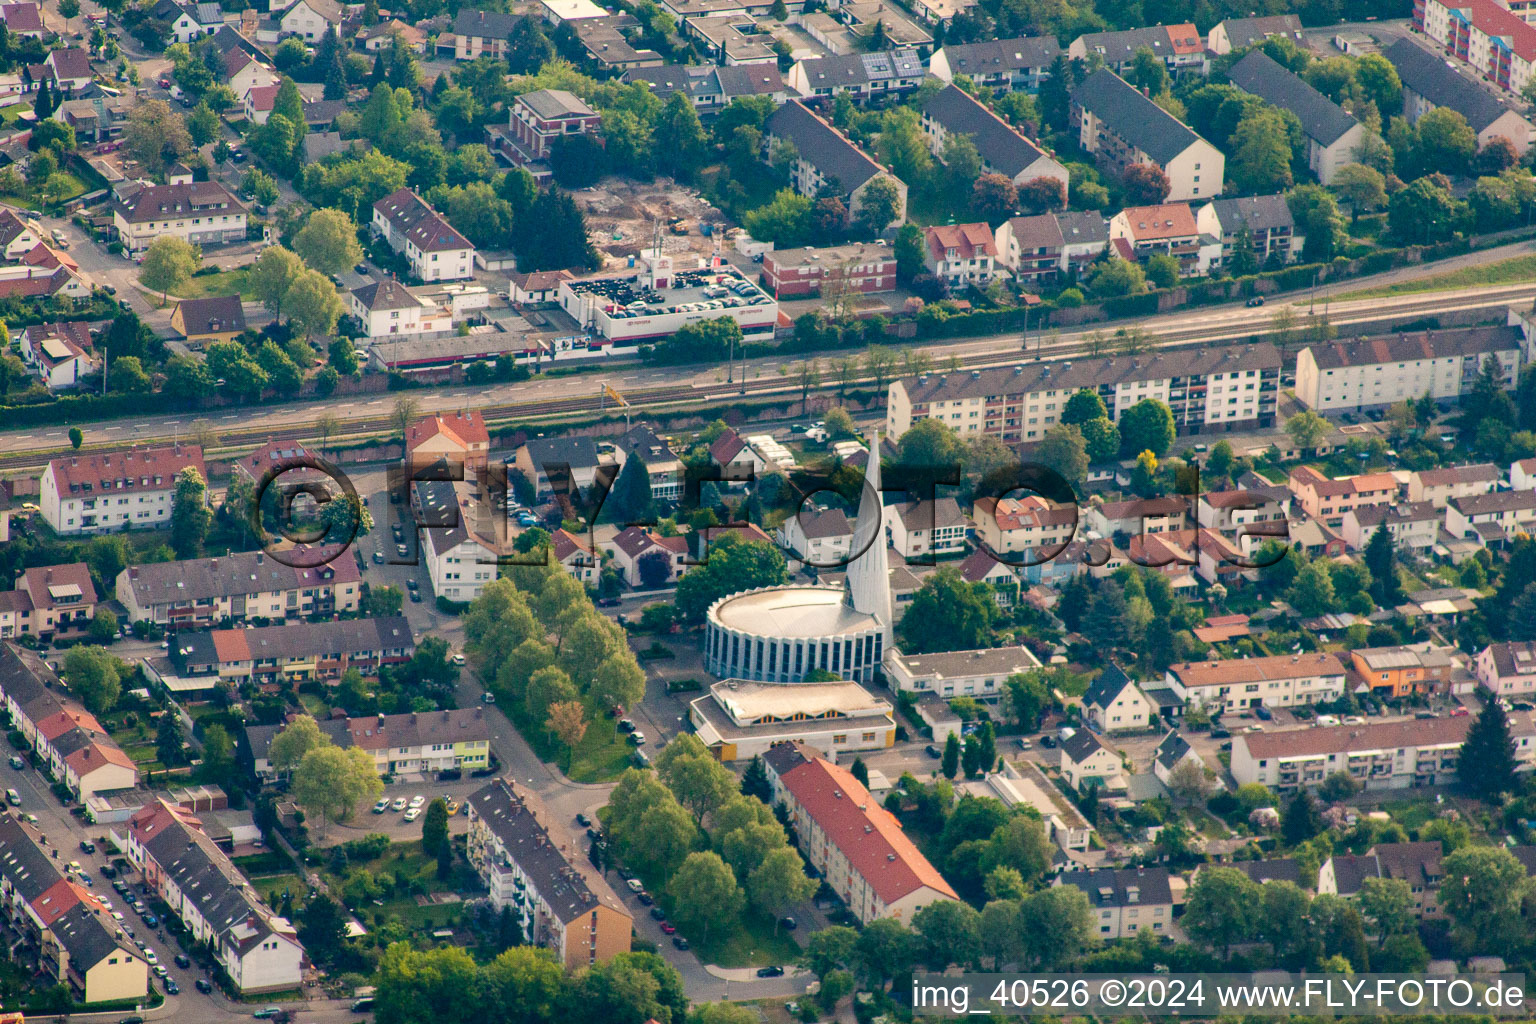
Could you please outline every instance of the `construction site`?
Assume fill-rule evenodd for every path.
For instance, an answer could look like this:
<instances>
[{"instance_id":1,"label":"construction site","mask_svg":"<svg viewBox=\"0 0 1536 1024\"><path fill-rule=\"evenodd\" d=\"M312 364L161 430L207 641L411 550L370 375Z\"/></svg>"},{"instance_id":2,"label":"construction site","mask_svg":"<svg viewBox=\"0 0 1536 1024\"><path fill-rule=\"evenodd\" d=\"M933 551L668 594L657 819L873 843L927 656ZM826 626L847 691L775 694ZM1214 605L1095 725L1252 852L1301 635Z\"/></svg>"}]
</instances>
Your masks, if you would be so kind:
<instances>
[{"instance_id":1,"label":"construction site","mask_svg":"<svg viewBox=\"0 0 1536 1024\"><path fill-rule=\"evenodd\" d=\"M644 184L609 176L595 186L573 192L574 199L584 214L591 242L604 259L606 269L616 269L643 250L653 249L659 225L662 251L676 258L690 254L706 258L715 250L715 233L725 228L726 216L693 188L675 183L671 178L660 178Z\"/></svg>"}]
</instances>

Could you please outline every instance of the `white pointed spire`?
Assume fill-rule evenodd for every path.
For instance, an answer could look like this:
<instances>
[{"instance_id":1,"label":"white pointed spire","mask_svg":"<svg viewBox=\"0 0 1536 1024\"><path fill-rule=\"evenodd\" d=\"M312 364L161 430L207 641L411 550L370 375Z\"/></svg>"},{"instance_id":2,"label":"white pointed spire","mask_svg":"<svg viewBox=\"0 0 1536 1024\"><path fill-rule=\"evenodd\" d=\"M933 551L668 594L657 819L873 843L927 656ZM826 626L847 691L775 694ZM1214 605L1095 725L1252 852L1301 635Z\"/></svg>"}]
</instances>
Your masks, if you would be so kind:
<instances>
[{"instance_id":1,"label":"white pointed spire","mask_svg":"<svg viewBox=\"0 0 1536 1024\"><path fill-rule=\"evenodd\" d=\"M854 610L874 617L881 625L885 649L890 649L892 617L889 583L889 570L884 526L880 476L879 435L875 432L871 439L864 483L853 541L853 550L862 552L850 565L847 573L848 599Z\"/></svg>"}]
</instances>

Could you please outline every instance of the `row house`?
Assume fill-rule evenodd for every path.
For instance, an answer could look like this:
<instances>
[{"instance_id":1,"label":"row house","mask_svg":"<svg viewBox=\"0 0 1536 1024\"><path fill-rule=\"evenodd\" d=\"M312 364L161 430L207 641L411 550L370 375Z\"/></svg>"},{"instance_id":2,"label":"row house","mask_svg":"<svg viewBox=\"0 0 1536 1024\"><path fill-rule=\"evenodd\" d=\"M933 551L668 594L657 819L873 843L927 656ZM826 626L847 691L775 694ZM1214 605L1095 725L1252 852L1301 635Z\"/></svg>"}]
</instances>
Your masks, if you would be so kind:
<instances>
[{"instance_id":1,"label":"row house","mask_svg":"<svg viewBox=\"0 0 1536 1024\"><path fill-rule=\"evenodd\" d=\"M404 617L389 616L178 633L169 651L169 659L183 683L198 680L204 690L219 685L235 687L254 682L268 688L290 688L306 682L336 682L350 668L366 676L376 675L383 666L401 664L410 659L416 647L411 629Z\"/></svg>"},{"instance_id":2,"label":"row house","mask_svg":"<svg viewBox=\"0 0 1536 1024\"><path fill-rule=\"evenodd\" d=\"M848 770L820 757L799 743L784 743L773 747L763 757L776 806L782 802L798 838L800 851L861 923L890 918L907 925L925 905L958 899L956 892L903 831L900 824Z\"/></svg>"},{"instance_id":3,"label":"row house","mask_svg":"<svg viewBox=\"0 0 1536 1024\"><path fill-rule=\"evenodd\" d=\"M1536 692L1536 642L1526 641L1492 643L1479 652L1474 662L1473 671L1481 687L1491 695L1512 700L1527 699Z\"/></svg>"},{"instance_id":4,"label":"row house","mask_svg":"<svg viewBox=\"0 0 1536 1024\"><path fill-rule=\"evenodd\" d=\"M924 103L921 113L921 123L930 152L942 161L947 140L956 134L969 137L981 159L982 173L1004 175L1017 186L1041 178L1060 184L1062 197L1068 195L1069 177L1066 168L1048 154L1035 142L1007 123L988 107L952 83L936 92Z\"/></svg>"},{"instance_id":5,"label":"row house","mask_svg":"<svg viewBox=\"0 0 1536 1024\"><path fill-rule=\"evenodd\" d=\"M1377 530L1384 528L1392 539L1397 550L1417 556L1423 556L1436 544L1444 513L1428 501L1410 501L1385 503L1352 507L1344 513L1340 533L1351 549L1363 551Z\"/></svg>"},{"instance_id":6,"label":"row house","mask_svg":"<svg viewBox=\"0 0 1536 1024\"><path fill-rule=\"evenodd\" d=\"M1210 53L1218 56L1238 50L1245 50L1257 45L1272 37L1284 37L1303 49L1307 48L1298 16L1291 14L1280 15L1225 19L1212 27L1206 38L1206 48Z\"/></svg>"},{"instance_id":7,"label":"row house","mask_svg":"<svg viewBox=\"0 0 1536 1024\"><path fill-rule=\"evenodd\" d=\"M1056 211L1033 216L1008 218L996 229L995 236L998 262L1026 286L1049 283L1063 277L1074 280L1082 274L1086 267L1105 252L1109 243L1108 222L1097 211Z\"/></svg>"},{"instance_id":8,"label":"row house","mask_svg":"<svg viewBox=\"0 0 1536 1024\"><path fill-rule=\"evenodd\" d=\"M951 557L964 553L969 521L953 497L901 502L884 508L885 531L891 546L907 561Z\"/></svg>"},{"instance_id":9,"label":"row house","mask_svg":"<svg viewBox=\"0 0 1536 1024\"><path fill-rule=\"evenodd\" d=\"M1168 255L1178 262L1180 276L1204 275L1221 260L1222 250L1218 237L1202 232L1192 209L1187 203L1168 203L1154 206L1128 207L1115 214L1109 221L1109 232L1113 251L1122 258L1134 262L1144 262L1154 255Z\"/></svg>"},{"instance_id":10,"label":"row house","mask_svg":"<svg viewBox=\"0 0 1536 1024\"><path fill-rule=\"evenodd\" d=\"M1133 165L1152 164L1163 171L1171 185L1167 200L1175 202L1218 196L1223 188L1225 159L1223 153L1109 69L1100 69L1078 85L1071 95L1070 113L1080 146L1095 157L1100 166L1117 177Z\"/></svg>"},{"instance_id":11,"label":"row house","mask_svg":"<svg viewBox=\"0 0 1536 1024\"><path fill-rule=\"evenodd\" d=\"M1190 504L1187 496L1168 495L1143 499L1137 498L1121 501L1092 503L1083 512L1085 527L1103 537L1131 537L1153 535L1184 530L1190 527Z\"/></svg>"},{"instance_id":12,"label":"row house","mask_svg":"<svg viewBox=\"0 0 1536 1024\"><path fill-rule=\"evenodd\" d=\"M1431 109L1444 108L1460 113L1476 134L1478 147L1482 148L1497 138L1505 138L1523 156L1530 147L1536 128L1515 106L1510 98L1500 98L1412 37L1402 37L1384 50L1383 55L1396 69L1402 85L1403 115L1411 125Z\"/></svg>"},{"instance_id":13,"label":"row house","mask_svg":"<svg viewBox=\"0 0 1536 1024\"><path fill-rule=\"evenodd\" d=\"M846 94L857 104L887 96L899 97L918 89L926 75L923 61L915 49L904 48L878 52L828 56L800 60L790 70L787 84L799 97L810 99Z\"/></svg>"},{"instance_id":14,"label":"row house","mask_svg":"<svg viewBox=\"0 0 1536 1024\"><path fill-rule=\"evenodd\" d=\"M1239 488L1231 490L1204 492L1199 495L1196 504L1196 520L1199 527L1241 537L1249 535L1264 536L1283 535L1283 524L1288 522L1292 495L1286 488L1270 488L1266 490Z\"/></svg>"},{"instance_id":15,"label":"row house","mask_svg":"<svg viewBox=\"0 0 1536 1024\"><path fill-rule=\"evenodd\" d=\"M200 819L161 798L143 808L129 820L122 836L115 831L112 837L150 888L190 932L194 942L204 943L237 992L244 995L293 990L302 986L305 951L291 922L273 912L228 857L203 830Z\"/></svg>"},{"instance_id":16,"label":"row house","mask_svg":"<svg viewBox=\"0 0 1536 1024\"><path fill-rule=\"evenodd\" d=\"M775 40L771 34L760 29L758 24L751 19L738 16L723 16L689 18L683 25L684 34L698 40L706 58L713 62L735 67L777 65L777 55L773 47Z\"/></svg>"},{"instance_id":17,"label":"row house","mask_svg":"<svg viewBox=\"0 0 1536 1024\"><path fill-rule=\"evenodd\" d=\"M1351 667L1358 680L1370 686L1372 691L1384 697L1396 698L1449 693L1455 663L1448 653L1427 643L1416 645L1361 649L1350 651Z\"/></svg>"},{"instance_id":18,"label":"row house","mask_svg":"<svg viewBox=\"0 0 1536 1024\"><path fill-rule=\"evenodd\" d=\"M414 276L424 281L441 281L465 279L473 276L475 248L440 215L410 189L402 188L374 203L372 228L396 253L405 257Z\"/></svg>"},{"instance_id":19,"label":"row house","mask_svg":"<svg viewBox=\"0 0 1536 1024\"><path fill-rule=\"evenodd\" d=\"M1279 351L1268 342L1250 345L1162 350L1149 354L1028 363L960 373L928 373L892 382L888 394L885 434L895 443L918 419L939 418L966 439L986 433L1007 443L1034 442L1058 421L1068 399L1080 389L1093 390L1101 397L1113 422L1141 400L1156 399L1169 405L1179 434L1197 434L1270 427L1274 424L1281 363Z\"/></svg>"},{"instance_id":20,"label":"row house","mask_svg":"<svg viewBox=\"0 0 1536 1024\"><path fill-rule=\"evenodd\" d=\"M551 950L564 969L574 971L586 969L629 951L633 920L627 908L598 873L589 870L567 841L564 825L555 826L537 796L505 779L496 779L467 798L469 820L466 853L496 907L511 911L525 942Z\"/></svg>"},{"instance_id":21,"label":"row house","mask_svg":"<svg viewBox=\"0 0 1536 1024\"><path fill-rule=\"evenodd\" d=\"M1261 50L1252 50L1227 71L1230 82L1245 92L1257 96L1273 106L1293 113L1300 123L1307 140L1307 160L1310 168L1324 186L1331 183L1339 168L1355 161L1355 153L1366 138L1366 129L1351 115L1295 74L1276 62Z\"/></svg>"},{"instance_id":22,"label":"row house","mask_svg":"<svg viewBox=\"0 0 1536 1024\"><path fill-rule=\"evenodd\" d=\"M585 50L587 58L606 76L620 74L633 70L664 65L665 59L654 50L639 48L631 44L629 36L641 27L639 21L631 14L621 12L592 18L579 19L574 23L576 36ZM782 102L782 82L779 97L776 102ZM770 68L777 77L778 69L774 66Z\"/></svg>"},{"instance_id":23,"label":"row house","mask_svg":"<svg viewBox=\"0 0 1536 1024\"><path fill-rule=\"evenodd\" d=\"M509 111L507 126L487 127L487 146L513 166L526 169L540 182L551 180L549 162L559 139L595 135L600 129L600 115L578 97L568 91L545 89L519 95L514 100Z\"/></svg>"},{"instance_id":24,"label":"row house","mask_svg":"<svg viewBox=\"0 0 1536 1024\"><path fill-rule=\"evenodd\" d=\"M103 1003L116 1000L143 1001L149 994L149 967L143 956L133 945L93 891L81 884L59 863L57 849L47 850L47 839L35 827L10 813L0 814L0 907L20 944L35 948L39 965L55 983L66 985L79 1003Z\"/></svg>"},{"instance_id":25,"label":"row house","mask_svg":"<svg viewBox=\"0 0 1536 1024\"><path fill-rule=\"evenodd\" d=\"M1409 476L1407 494L1410 501L1427 503L1438 509L1444 509L1451 499L1485 494L1495 491L1503 481L1504 473L1500 468L1490 463L1446 467L1412 472Z\"/></svg>"},{"instance_id":26,"label":"row house","mask_svg":"<svg viewBox=\"0 0 1536 1024\"><path fill-rule=\"evenodd\" d=\"M1137 54L1145 48L1161 59L1170 75L1177 76L1187 73L1204 71L1205 47L1197 27L1189 22L1170 26L1158 25L1125 30L1086 34L1076 38L1067 48L1067 56L1075 60L1095 61L1121 75L1132 69Z\"/></svg>"},{"instance_id":27,"label":"row house","mask_svg":"<svg viewBox=\"0 0 1536 1024\"><path fill-rule=\"evenodd\" d=\"M1178 699L1190 704L1234 713L1259 706L1274 707L1306 706L1339 698L1345 691L1346 667L1337 655L1330 653L1308 653L1212 661L1179 663L1169 666L1165 673L1166 685Z\"/></svg>"},{"instance_id":28,"label":"row house","mask_svg":"<svg viewBox=\"0 0 1536 1024\"><path fill-rule=\"evenodd\" d=\"M200 447L178 443L172 446L131 451L64 456L51 460L40 481L39 503L44 520L59 535L87 535L139 528L169 527L176 477L184 469L193 467L206 482L207 476Z\"/></svg>"},{"instance_id":29,"label":"row house","mask_svg":"<svg viewBox=\"0 0 1536 1024\"><path fill-rule=\"evenodd\" d=\"M11 716L13 729L21 733L25 742L79 800L84 801L99 792L131 789L139 782L136 766L85 707L63 695L66 690L55 673L35 654L10 642L0 643L0 697Z\"/></svg>"},{"instance_id":30,"label":"row house","mask_svg":"<svg viewBox=\"0 0 1536 1024\"><path fill-rule=\"evenodd\" d=\"M1245 233L1258 266L1292 263L1299 258L1305 241L1304 235L1298 234L1285 195L1273 195L1218 199L1202 207L1195 216L1200 233L1221 240L1221 265L1228 265Z\"/></svg>"},{"instance_id":31,"label":"row house","mask_svg":"<svg viewBox=\"0 0 1536 1024\"><path fill-rule=\"evenodd\" d=\"M220 556L160 563L146 563L125 567L116 579L115 594L130 622L150 622L176 630L217 625L304 619L356 613L361 605L362 583L356 562L337 546L318 548L298 546L290 558L295 566L268 556L265 552L236 552Z\"/></svg>"},{"instance_id":32,"label":"row house","mask_svg":"<svg viewBox=\"0 0 1536 1024\"><path fill-rule=\"evenodd\" d=\"M49 642L58 634L80 633L89 627L100 599L86 563L75 563L27 568L19 577L13 590L0 592L0 640L30 635Z\"/></svg>"},{"instance_id":33,"label":"row house","mask_svg":"<svg viewBox=\"0 0 1536 1024\"><path fill-rule=\"evenodd\" d=\"M1487 81L1504 91L1520 97L1536 66L1536 28L1494 0L1423 0L1414 4L1411 25L1446 54L1469 65Z\"/></svg>"},{"instance_id":34,"label":"row house","mask_svg":"<svg viewBox=\"0 0 1536 1024\"><path fill-rule=\"evenodd\" d=\"M489 766L490 724L482 707L454 710L322 719L315 724L331 743L342 748L358 748L367 752L380 776L410 773L432 773L455 769L475 771ZM270 761L270 747L288 723L248 726L244 731L240 755L263 784L281 781L282 775Z\"/></svg>"},{"instance_id":35,"label":"row house","mask_svg":"<svg viewBox=\"0 0 1536 1024\"><path fill-rule=\"evenodd\" d=\"M1522 363L1520 331L1513 327L1476 327L1379 335L1333 341L1300 349L1296 363L1296 396L1305 406L1322 413L1385 407L1403 400L1414 401L1427 394L1439 402L1452 402L1472 389L1486 360L1494 360L1506 389L1514 389Z\"/></svg>"},{"instance_id":36,"label":"row house","mask_svg":"<svg viewBox=\"0 0 1536 1024\"><path fill-rule=\"evenodd\" d=\"M1017 564L1048 559L1065 549L1076 534L1080 511L1074 506L1058 504L1038 495L1029 495L1022 498L982 497L973 504L973 517L976 536L986 552L1006 562Z\"/></svg>"},{"instance_id":37,"label":"row house","mask_svg":"<svg viewBox=\"0 0 1536 1024\"><path fill-rule=\"evenodd\" d=\"M19 340L23 363L37 373L50 391L73 388L81 385L83 378L99 375L101 365L95 354L94 344L88 324L82 321L34 324L24 330Z\"/></svg>"},{"instance_id":38,"label":"row house","mask_svg":"<svg viewBox=\"0 0 1536 1024\"><path fill-rule=\"evenodd\" d=\"M1531 533L1536 523L1536 491L1500 491L1451 499L1446 508L1446 530L1452 537L1477 540L1486 546L1501 546L1511 541L1517 533Z\"/></svg>"},{"instance_id":39,"label":"row house","mask_svg":"<svg viewBox=\"0 0 1536 1024\"><path fill-rule=\"evenodd\" d=\"M1086 895L1091 908L1094 932L1102 942L1148 932L1156 935L1171 934L1173 927L1173 899L1170 875L1166 867L1120 868L1107 867L1063 872L1052 884L1076 887Z\"/></svg>"},{"instance_id":40,"label":"row house","mask_svg":"<svg viewBox=\"0 0 1536 1024\"><path fill-rule=\"evenodd\" d=\"M195 246L209 246L246 241L248 213L242 203L217 182L202 181L174 184L145 186L113 206L113 222L119 239L130 253L143 253L154 239L166 235L174 235Z\"/></svg>"},{"instance_id":41,"label":"row house","mask_svg":"<svg viewBox=\"0 0 1536 1024\"><path fill-rule=\"evenodd\" d=\"M1303 465L1292 470L1287 483L1298 505L1308 514L1335 528L1339 527L1349 511L1363 507L1391 503L1399 500L1400 482L1392 473L1380 472L1331 479L1310 466Z\"/></svg>"},{"instance_id":42,"label":"row house","mask_svg":"<svg viewBox=\"0 0 1536 1024\"><path fill-rule=\"evenodd\" d=\"M1346 772L1366 790L1398 789L1455 783L1457 761L1472 717L1466 716L1323 727L1276 733L1239 733L1233 739L1231 770L1238 785L1256 782L1280 790L1319 786L1331 773ZM1518 762L1528 766L1536 750L1536 732L1527 713L1517 713L1509 718Z\"/></svg>"},{"instance_id":43,"label":"row house","mask_svg":"<svg viewBox=\"0 0 1536 1024\"><path fill-rule=\"evenodd\" d=\"M814 198L831 188L844 203L851 223L859 219L869 187L874 181L885 180L895 185L899 197L893 224L904 223L906 214L907 187L887 168L872 159L833 126L797 100L791 100L771 114L766 125L768 141L783 141L793 144L796 157L790 169L790 182L799 195Z\"/></svg>"},{"instance_id":44,"label":"row house","mask_svg":"<svg viewBox=\"0 0 1536 1024\"><path fill-rule=\"evenodd\" d=\"M849 294L873 294L890 292L896 288L896 259L891 247L881 242L858 242L837 246L814 248L810 247L770 251L764 254L761 266L761 282L779 299L813 296L831 298Z\"/></svg>"},{"instance_id":45,"label":"row house","mask_svg":"<svg viewBox=\"0 0 1536 1024\"><path fill-rule=\"evenodd\" d=\"M767 98L777 107L788 99L788 89L777 67L771 64L756 64L725 66L675 65L662 64L657 57L656 66L635 67L625 72L623 81L643 84L658 98L665 100L675 92L685 92L701 115L720 110L738 99Z\"/></svg>"},{"instance_id":46,"label":"row house","mask_svg":"<svg viewBox=\"0 0 1536 1024\"><path fill-rule=\"evenodd\" d=\"M982 288L1004 275L999 266L993 233L984 222L966 224L924 227L924 262L926 269L952 292L962 291L970 287Z\"/></svg>"},{"instance_id":47,"label":"row house","mask_svg":"<svg viewBox=\"0 0 1536 1024\"><path fill-rule=\"evenodd\" d=\"M930 56L928 73L946 83L952 83L957 76L968 76L975 86L1003 93L1015 91L1037 93L1042 83L1050 77L1050 68L1062 51L1053 35L948 44L940 47Z\"/></svg>"}]
</instances>

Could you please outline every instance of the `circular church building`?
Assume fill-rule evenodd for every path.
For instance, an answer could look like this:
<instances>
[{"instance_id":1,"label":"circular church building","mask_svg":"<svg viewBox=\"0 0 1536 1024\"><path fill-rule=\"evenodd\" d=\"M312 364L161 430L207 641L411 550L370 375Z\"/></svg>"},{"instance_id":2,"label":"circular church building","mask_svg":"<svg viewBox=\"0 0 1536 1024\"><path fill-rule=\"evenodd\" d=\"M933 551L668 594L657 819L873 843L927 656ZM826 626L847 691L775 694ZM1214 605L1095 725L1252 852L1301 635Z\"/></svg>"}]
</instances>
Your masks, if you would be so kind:
<instances>
[{"instance_id":1,"label":"circular church building","mask_svg":"<svg viewBox=\"0 0 1536 1024\"><path fill-rule=\"evenodd\" d=\"M823 670L850 681L871 682L883 656L886 629L878 616L856 609L843 588L809 585L768 587L722 597L707 610L705 668L718 677L777 683L801 683L812 671Z\"/></svg>"}]
</instances>

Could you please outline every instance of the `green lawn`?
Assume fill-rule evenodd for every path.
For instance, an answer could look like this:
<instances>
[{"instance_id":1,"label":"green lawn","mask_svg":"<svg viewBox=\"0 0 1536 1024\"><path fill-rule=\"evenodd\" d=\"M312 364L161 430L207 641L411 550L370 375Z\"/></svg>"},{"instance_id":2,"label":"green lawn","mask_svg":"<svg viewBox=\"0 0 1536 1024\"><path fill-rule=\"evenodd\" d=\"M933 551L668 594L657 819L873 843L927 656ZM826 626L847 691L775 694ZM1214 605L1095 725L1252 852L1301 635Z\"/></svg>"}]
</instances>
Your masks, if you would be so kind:
<instances>
[{"instance_id":1,"label":"green lawn","mask_svg":"<svg viewBox=\"0 0 1536 1024\"><path fill-rule=\"evenodd\" d=\"M600 782L615 780L631 763L632 748L618 732L614 721L604 715L590 723L583 740L573 750L567 777L576 782ZM565 758L558 744L545 728L529 719L524 710L509 700L499 700L499 704L541 760L564 768Z\"/></svg>"},{"instance_id":2,"label":"green lawn","mask_svg":"<svg viewBox=\"0 0 1536 1024\"><path fill-rule=\"evenodd\" d=\"M1383 297L1417 292L1447 290L1508 284L1524 283L1536 276L1536 253L1480 265L1463 268L1392 284L1347 293L1336 298L1340 300Z\"/></svg>"},{"instance_id":3,"label":"green lawn","mask_svg":"<svg viewBox=\"0 0 1536 1024\"><path fill-rule=\"evenodd\" d=\"M0 202L35 211L40 211L44 209L45 205L41 199L30 194L23 195L0 194ZM59 197L59 202L67 202L87 192L87 186L77 177L66 171L59 172L70 184L69 190Z\"/></svg>"},{"instance_id":4,"label":"green lawn","mask_svg":"<svg viewBox=\"0 0 1536 1024\"><path fill-rule=\"evenodd\" d=\"M175 290L183 298L201 298L237 294L245 301L254 301L256 297L249 280L248 268L237 268L190 278L187 283Z\"/></svg>"},{"instance_id":5,"label":"green lawn","mask_svg":"<svg viewBox=\"0 0 1536 1024\"><path fill-rule=\"evenodd\" d=\"M307 884L297 874L286 873L282 874L252 877L251 881L264 901L275 895L280 904L281 896L285 890L292 895L301 897L308 889Z\"/></svg>"},{"instance_id":6,"label":"green lawn","mask_svg":"<svg viewBox=\"0 0 1536 1024\"><path fill-rule=\"evenodd\" d=\"M716 921L709 935L701 937L688 936L692 947L702 962L727 967L782 965L792 963L801 955L801 949L789 933L780 928L775 935L775 919L752 908L739 919L730 922Z\"/></svg>"}]
</instances>

